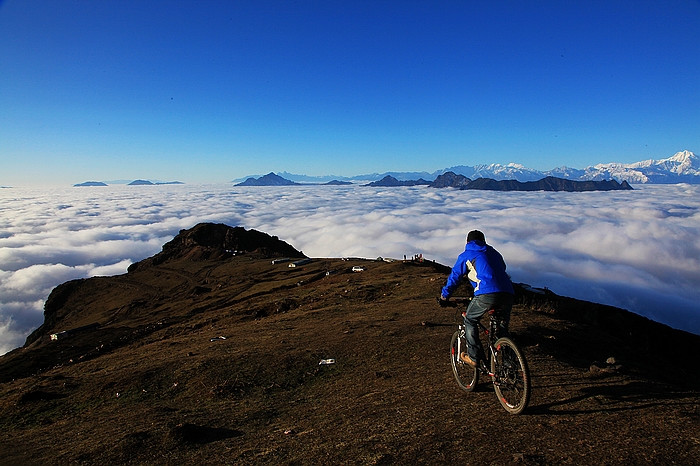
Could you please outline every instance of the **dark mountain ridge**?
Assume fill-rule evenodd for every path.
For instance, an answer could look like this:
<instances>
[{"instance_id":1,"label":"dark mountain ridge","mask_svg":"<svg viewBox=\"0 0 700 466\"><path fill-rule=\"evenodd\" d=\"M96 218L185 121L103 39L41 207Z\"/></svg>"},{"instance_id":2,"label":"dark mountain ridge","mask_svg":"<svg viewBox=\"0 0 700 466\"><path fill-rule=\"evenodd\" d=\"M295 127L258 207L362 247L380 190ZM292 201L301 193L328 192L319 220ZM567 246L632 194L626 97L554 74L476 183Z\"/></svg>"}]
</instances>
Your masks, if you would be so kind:
<instances>
[{"instance_id":1,"label":"dark mountain ridge","mask_svg":"<svg viewBox=\"0 0 700 466\"><path fill-rule=\"evenodd\" d=\"M130 274L140 270L147 270L155 266L180 259L188 261L219 261L240 254L254 254L268 258L275 257L304 258L304 254L278 238L255 230L246 230L242 227L232 227L222 224L204 223L187 230L181 230L177 236L163 246L162 251L151 257L135 263L127 268ZM27 338L27 345L52 332L58 323L72 317L70 314L75 312L74 308L66 307L67 301L82 293L90 279L81 279L64 283L55 288L45 302L44 323Z\"/></svg>"},{"instance_id":2,"label":"dark mountain ridge","mask_svg":"<svg viewBox=\"0 0 700 466\"><path fill-rule=\"evenodd\" d=\"M432 182L420 178L416 180L400 180L390 175L386 175L382 179L363 185L371 187L393 187L428 186L434 188L442 188L451 187L461 189L508 191L564 191L571 192L629 190L634 189L625 181L620 183L613 179L596 181L577 181L549 176L536 181L521 182L516 180L496 180L488 178L479 178L472 180L462 175L458 175L453 172L447 172L440 175ZM282 186L301 185L271 173L259 178L250 178L235 186ZM351 184L346 182L335 181L324 184L328 185Z\"/></svg>"},{"instance_id":3,"label":"dark mountain ridge","mask_svg":"<svg viewBox=\"0 0 700 466\"><path fill-rule=\"evenodd\" d=\"M520 182L515 180L495 180L487 178L479 178L463 185L458 185L459 189L491 190L496 191L553 191L580 192L597 191L630 190L634 189L624 180L621 184L615 180L587 181L575 181L549 176L537 181Z\"/></svg>"},{"instance_id":4,"label":"dark mountain ridge","mask_svg":"<svg viewBox=\"0 0 700 466\"><path fill-rule=\"evenodd\" d=\"M488 178L478 178L473 180L453 172L448 172L438 176L432 183L423 179L402 181L388 175L378 181L369 183L365 186L372 186L393 187L426 185L433 188L445 188L450 187L465 190L526 191L559 191L576 192L595 191L628 190L634 189L624 180L621 184L615 180L587 181L576 181L549 176L536 181L521 182L516 180L496 180Z\"/></svg>"},{"instance_id":5,"label":"dark mountain ridge","mask_svg":"<svg viewBox=\"0 0 700 466\"><path fill-rule=\"evenodd\" d=\"M274 257L280 255L295 258L302 258L306 257L302 252L297 250L276 236L271 236L255 230L246 230L242 227L232 227L222 224L203 223L188 230L181 230L175 238L164 245L161 252L149 258L131 265L127 271L132 272L142 267L157 265L173 259L184 258L195 260L217 260L241 253L258 253L268 257Z\"/></svg>"},{"instance_id":6,"label":"dark mountain ridge","mask_svg":"<svg viewBox=\"0 0 700 466\"><path fill-rule=\"evenodd\" d=\"M236 186L285 186L308 185L322 185L337 186L352 185L353 183L346 181L341 181L334 179L324 183L298 183L285 178L272 172L271 172L266 175L257 178L251 177L240 183L236 184Z\"/></svg>"},{"instance_id":7,"label":"dark mountain ridge","mask_svg":"<svg viewBox=\"0 0 700 466\"><path fill-rule=\"evenodd\" d=\"M447 355L455 311L442 309L434 301L450 269L434 262L315 258L292 268L283 259L305 257L290 245L264 233L218 224L201 224L181 232L156 255L133 265L125 275L69 281L55 288L46 303L44 325L20 348L0 357L0 456L7 464L51 463L195 463L206 457L209 463L423 463L460 461L537 464L582 463L693 463L700 455L697 433L700 426L700 365L697 354L700 337L664 326L623 310L559 296L518 284L510 331L527 356L533 380L533 398L525 414L514 418L501 409L486 381L472 394L461 392L453 381ZM319 361L331 358L335 364L319 365ZM467 420L454 411L470 413Z\"/></svg>"},{"instance_id":8,"label":"dark mountain ridge","mask_svg":"<svg viewBox=\"0 0 700 466\"><path fill-rule=\"evenodd\" d=\"M460 189L469 185L472 181L472 180L463 175L457 174L453 172L449 171L436 177L436 179L428 186L436 188L444 188L451 187Z\"/></svg>"},{"instance_id":9,"label":"dark mountain ridge","mask_svg":"<svg viewBox=\"0 0 700 466\"><path fill-rule=\"evenodd\" d=\"M97 181L87 181L85 182L72 185L75 187L93 187L104 186L108 186L106 183Z\"/></svg>"},{"instance_id":10,"label":"dark mountain ridge","mask_svg":"<svg viewBox=\"0 0 700 466\"><path fill-rule=\"evenodd\" d=\"M284 178L272 172L268 173L268 174L258 178L250 177L244 181L240 183L236 184L236 186L284 186L297 185L299 184Z\"/></svg>"},{"instance_id":11,"label":"dark mountain ridge","mask_svg":"<svg viewBox=\"0 0 700 466\"><path fill-rule=\"evenodd\" d=\"M429 185L431 183L421 178L417 180L407 180L401 181L390 175L386 175L385 177L378 181L368 183L364 186L394 187L407 186Z\"/></svg>"}]
</instances>

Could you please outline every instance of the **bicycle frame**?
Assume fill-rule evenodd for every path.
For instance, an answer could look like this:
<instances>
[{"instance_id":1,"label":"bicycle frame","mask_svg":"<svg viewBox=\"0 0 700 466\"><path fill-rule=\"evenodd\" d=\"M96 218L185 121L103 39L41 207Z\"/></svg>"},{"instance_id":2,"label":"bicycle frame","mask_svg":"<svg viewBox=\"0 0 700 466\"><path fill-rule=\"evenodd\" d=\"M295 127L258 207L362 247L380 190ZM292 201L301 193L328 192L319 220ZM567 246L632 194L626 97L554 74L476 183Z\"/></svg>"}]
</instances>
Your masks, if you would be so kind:
<instances>
[{"instance_id":1,"label":"bicycle frame","mask_svg":"<svg viewBox=\"0 0 700 466\"><path fill-rule=\"evenodd\" d=\"M478 325L480 332L486 336L485 340L489 351L484 354L485 360L481 359L479 368L481 372L493 378L495 374L489 369L491 360L495 357L496 350L495 347L495 343L498 338L497 333L498 324L494 308L492 308L487 311L489 318L489 329L479 321ZM465 337L466 333L466 327L464 323L464 318L466 315L466 311L462 310L463 311L458 311L462 318L458 325L460 333L460 337ZM462 352L461 344L462 338L460 338L458 342L458 351ZM482 340L482 347L484 346Z\"/></svg>"}]
</instances>

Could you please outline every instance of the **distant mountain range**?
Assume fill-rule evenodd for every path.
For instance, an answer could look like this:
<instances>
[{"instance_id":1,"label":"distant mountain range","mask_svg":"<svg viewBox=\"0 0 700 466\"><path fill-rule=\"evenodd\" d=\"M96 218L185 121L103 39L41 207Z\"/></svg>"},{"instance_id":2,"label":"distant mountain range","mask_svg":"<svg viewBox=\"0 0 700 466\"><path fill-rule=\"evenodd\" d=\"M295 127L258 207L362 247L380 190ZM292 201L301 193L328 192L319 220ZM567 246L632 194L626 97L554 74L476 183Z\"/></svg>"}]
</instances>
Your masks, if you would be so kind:
<instances>
[{"instance_id":1,"label":"distant mountain range","mask_svg":"<svg viewBox=\"0 0 700 466\"><path fill-rule=\"evenodd\" d=\"M107 186L110 184L127 184L131 186L156 185L185 184L182 182L178 181L162 182L158 181L154 182L147 180L143 180L139 179L129 182L127 182L122 180L110 182L92 181L87 181L82 183L74 184L73 187L84 187Z\"/></svg>"},{"instance_id":2,"label":"distant mountain range","mask_svg":"<svg viewBox=\"0 0 700 466\"><path fill-rule=\"evenodd\" d=\"M522 182L538 181L547 177L553 177L576 181L594 181L613 180L635 184L653 183L658 184L668 184L683 183L700 184L700 159L691 151L683 150L666 159L643 161L629 164L615 163L604 163L582 169L571 168L563 166L546 171L531 169L517 163L478 165L473 166L459 165L432 172L386 172L344 177L332 175L328 176L312 176L293 174L286 172L277 172L277 176L293 183L312 183L321 184L333 181L338 182L364 183L378 181L387 176L391 176L399 181L425 180L434 181L441 175L450 172L474 180L480 178L489 178L495 180L514 180ZM247 179L242 185L254 185L255 180L249 183ZM254 175L246 178L260 180Z\"/></svg>"},{"instance_id":3,"label":"distant mountain range","mask_svg":"<svg viewBox=\"0 0 700 466\"><path fill-rule=\"evenodd\" d=\"M245 181L237 184L237 186L285 186L305 184L341 185L349 185L354 183L347 181L340 181L335 179L324 183L320 182L312 183L302 183L296 182L271 172L258 178L252 177L247 178Z\"/></svg>"},{"instance_id":4,"label":"distant mountain range","mask_svg":"<svg viewBox=\"0 0 700 466\"><path fill-rule=\"evenodd\" d=\"M625 180L621 183L615 180L599 180L577 181L548 176L535 181L499 180L488 178L477 178L473 180L462 175L458 175L453 172L447 172L437 177L432 183L423 179L403 181L398 180L390 175L386 176L381 180L367 184L366 186L378 186L387 187L424 185L434 188L444 188L448 187L466 190L515 191L562 191L573 192L596 191L627 190L633 189Z\"/></svg>"},{"instance_id":5,"label":"distant mountain range","mask_svg":"<svg viewBox=\"0 0 700 466\"><path fill-rule=\"evenodd\" d=\"M180 184L184 184L183 182L177 181L163 182L155 181L157 182L152 182L148 180L144 180L138 179L140 180L135 180L127 184L131 186L156 185L161 185Z\"/></svg>"},{"instance_id":6,"label":"distant mountain range","mask_svg":"<svg viewBox=\"0 0 700 466\"><path fill-rule=\"evenodd\" d=\"M615 180L599 180L577 181L549 176L536 181L521 182L516 180L496 180L489 178L478 178L474 180L450 171L439 176L432 182L420 178L416 180L400 180L388 174L380 180L368 183L363 186L385 187L417 186L421 185L436 188L444 188L449 187L464 190L468 189L479 190L504 191L565 191L572 192L595 191L628 190L634 189L625 181L621 183ZM259 178L249 178L236 186L293 186L310 185L291 181L274 173L270 173ZM335 180L324 185L353 184L348 182L342 182Z\"/></svg>"}]
</instances>

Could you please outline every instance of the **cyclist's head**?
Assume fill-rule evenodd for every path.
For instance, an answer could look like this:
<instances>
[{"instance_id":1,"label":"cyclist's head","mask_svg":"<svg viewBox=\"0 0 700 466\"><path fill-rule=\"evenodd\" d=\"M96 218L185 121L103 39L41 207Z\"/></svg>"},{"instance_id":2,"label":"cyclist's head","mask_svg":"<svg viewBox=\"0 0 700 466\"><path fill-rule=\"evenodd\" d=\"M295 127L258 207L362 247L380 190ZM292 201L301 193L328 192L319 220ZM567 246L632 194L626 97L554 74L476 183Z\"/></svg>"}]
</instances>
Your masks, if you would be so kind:
<instances>
[{"instance_id":1,"label":"cyclist's head","mask_svg":"<svg viewBox=\"0 0 700 466\"><path fill-rule=\"evenodd\" d=\"M478 240L485 243L485 239L484 235L481 231L477 230L473 230L468 233L467 238L467 243L468 243L474 240Z\"/></svg>"}]
</instances>

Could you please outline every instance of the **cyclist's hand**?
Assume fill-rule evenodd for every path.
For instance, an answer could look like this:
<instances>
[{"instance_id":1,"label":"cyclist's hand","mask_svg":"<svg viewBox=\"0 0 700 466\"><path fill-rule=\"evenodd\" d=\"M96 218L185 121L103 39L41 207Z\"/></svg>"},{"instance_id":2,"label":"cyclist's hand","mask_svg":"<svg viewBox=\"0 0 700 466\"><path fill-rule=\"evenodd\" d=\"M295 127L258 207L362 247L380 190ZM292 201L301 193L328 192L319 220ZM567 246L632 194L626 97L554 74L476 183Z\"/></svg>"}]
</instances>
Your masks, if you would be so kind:
<instances>
[{"instance_id":1,"label":"cyclist's hand","mask_svg":"<svg viewBox=\"0 0 700 466\"><path fill-rule=\"evenodd\" d=\"M438 299L438 302L441 307L445 307L449 306L449 298L446 298L441 295Z\"/></svg>"}]
</instances>

